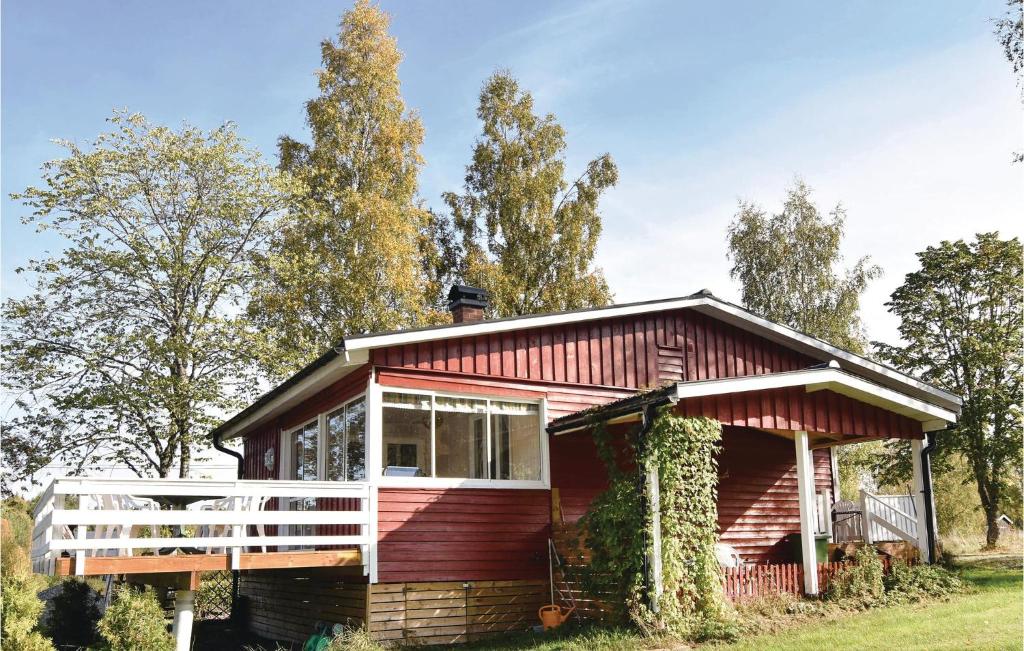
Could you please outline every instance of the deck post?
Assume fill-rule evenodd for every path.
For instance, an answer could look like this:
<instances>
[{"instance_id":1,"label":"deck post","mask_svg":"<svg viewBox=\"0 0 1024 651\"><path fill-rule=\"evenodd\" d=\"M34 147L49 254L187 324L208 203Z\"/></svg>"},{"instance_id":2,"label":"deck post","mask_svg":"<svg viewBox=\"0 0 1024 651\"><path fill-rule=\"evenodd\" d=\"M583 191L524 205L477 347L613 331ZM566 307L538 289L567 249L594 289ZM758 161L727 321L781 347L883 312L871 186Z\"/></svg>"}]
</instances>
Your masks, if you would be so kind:
<instances>
[{"instance_id":1,"label":"deck post","mask_svg":"<svg viewBox=\"0 0 1024 651\"><path fill-rule=\"evenodd\" d=\"M932 562L929 551L928 531L926 519L927 511L925 503L924 480L924 472L922 460L922 453L923 441L918 439L911 439L911 453L913 476L912 482L916 521L917 546L921 561L927 563Z\"/></svg>"},{"instance_id":2,"label":"deck post","mask_svg":"<svg viewBox=\"0 0 1024 651\"><path fill-rule=\"evenodd\" d=\"M804 592L809 595L818 594L818 581L815 539L816 522L813 461L809 445L807 431L795 431L795 442L800 521L801 546L804 575Z\"/></svg>"},{"instance_id":3,"label":"deck post","mask_svg":"<svg viewBox=\"0 0 1024 651\"><path fill-rule=\"evenodd\" d=\"M194 594L193 590L176 590L175 595L175 606L172 630L175 638L175 651L190 651L193 619Z\"/></svg>"},{"instance_id":4,"label":"deck post","mask_svg":"<svg viewBox=\"0 0 1024 651\"><path fill-rule=\"evenodd\" d=\"M85 572L86 552L80 548L75 553L75 574L78 576L85 576ZM76 538L80 545L83 545L87 539L88 535L87 531L88 527L84 525L78 525L76 533ZM78 506L78 511L87 511L86 494L78 494L79 501ZM101 528L96 527L97 537ZM97 550L94 555L99 553Z\"/></svg>"}]
</instances>

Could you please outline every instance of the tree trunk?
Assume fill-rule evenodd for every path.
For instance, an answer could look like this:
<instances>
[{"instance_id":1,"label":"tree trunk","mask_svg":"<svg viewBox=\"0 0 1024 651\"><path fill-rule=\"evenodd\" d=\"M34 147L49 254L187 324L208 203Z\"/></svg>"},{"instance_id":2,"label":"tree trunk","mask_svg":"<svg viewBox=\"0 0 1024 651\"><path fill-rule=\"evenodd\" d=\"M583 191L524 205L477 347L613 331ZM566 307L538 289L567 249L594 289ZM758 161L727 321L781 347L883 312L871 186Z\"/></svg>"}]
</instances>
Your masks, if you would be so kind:
<instances>
[{"instance_id":1,"label":"tree trunk","mask_svg":"<svg viewBox=\"0 0 1024 651\"><path fill-rule=\"evenodd\" d=\"M189 475L191 457L190 452L190 448L186 440L186 437L182 437L180 444L180 455L179 478L186 479Z\"/></svg>"},{"instance_id":2,"label":"tree trunk","mask_svg":"<svg viewBox=\"0 0 1024 651\"><path fill-rule=\"evenodd\" d=\"M986 548L992 548L997 545L1000 534L998 522L999 513L997 504L993 503L984 505L986 520Z\"/></svg>"}]
</instances>

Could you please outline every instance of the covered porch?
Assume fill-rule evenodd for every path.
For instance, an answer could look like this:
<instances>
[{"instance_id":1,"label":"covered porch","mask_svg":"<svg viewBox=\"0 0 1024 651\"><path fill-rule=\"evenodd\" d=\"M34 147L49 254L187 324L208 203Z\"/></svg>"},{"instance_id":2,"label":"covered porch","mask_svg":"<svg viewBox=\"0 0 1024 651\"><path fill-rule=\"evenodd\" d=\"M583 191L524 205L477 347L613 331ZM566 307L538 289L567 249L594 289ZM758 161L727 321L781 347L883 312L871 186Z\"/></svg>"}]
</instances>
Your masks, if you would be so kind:
<instances>
[{"instance_id":1,"label":"covered porch","mask_svg":"<svg viewBox=\"0 0 1024 651\"><path fill-rule=\"evenodd\" d=\"M362 577L368 573L371 522L370 491L366 483L269 480L103 479L71 477L55 479L45 490L36 506L31 555L33 571L60 576L121 576L132 583L175 588L174 632L178 649L190 648L194 594L204 572L219 570L254 571L288 568L339 568Z\"/></svg>"},{"instance_id":2,"label":"covered porch","mask_svg":"<svg viewBox=\"0 0 1024 651\"><path fill-rule=\"evenodd\" d=\"M821 565L815 547L816 537L828 536L835 543L832 509L836 498L835 481L822 483L821 461L827 457L833 465L827 476L835 477L834 457L829 452L837 446L880 439L909 439L913 454L913 479L911 495L901 501L864 492L858 497L865 524L863 542L873 544L872 532L884 531L889 539L913 544L924 563L933 560L935 531L927 453L928 438L957 419L954 411L849 374L834 362L800 371L678 383L553 421L547 430L555 437L589 430L599 423L636 427L651 423L658 409L670 405L674 414L693 417L702 416L720 421L728 434L719 502L720 511L739 504L729 517L720 517L720 526L740 550L736 574L765 577L764 565L775 567L786 564L762 549L751 549L752 563L742 547L744 536L779 539L780 532L788 527L791 534L799 534L798 561L784 578L810 596L822 592L830 572L827 562ZM659 510L656 469L637 469L647 474L647 501L654 515ZM748 482L741 490L731 486L742 472L753 477L759 468L774 464L777 474ZM560 481L553 464L553 487Z\"/></svg>"}]
</instances>

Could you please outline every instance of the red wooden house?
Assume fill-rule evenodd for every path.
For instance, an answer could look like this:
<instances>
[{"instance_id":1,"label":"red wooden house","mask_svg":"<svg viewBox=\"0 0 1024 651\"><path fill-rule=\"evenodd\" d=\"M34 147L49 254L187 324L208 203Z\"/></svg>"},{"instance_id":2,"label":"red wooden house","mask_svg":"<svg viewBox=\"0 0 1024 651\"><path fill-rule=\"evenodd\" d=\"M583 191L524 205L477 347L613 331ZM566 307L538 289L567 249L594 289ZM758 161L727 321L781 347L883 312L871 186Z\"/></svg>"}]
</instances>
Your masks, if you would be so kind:
<instances>
[{"instance_id":1,"label":"red wooden house","mask_svg":"<svg viewBox=\"0 0 1024 651\"><path fill-rule=\"evenodd\" d=\"M291 634L280 613L327 620L334 611L365 619L379 636L453 640L478 632L533 624L533 614L510 616L503 604L546 602L551 518L576 521L606 482L588 430L596 414L614 423L639 419L645 389L664 387L657 395L674 403L678 413L715 417L724 424L719 509L721 536L746 562L773 563L792 559L786 536L802 532L807 541L828 517L818 517L836 493L835 445L890 437L911 439L914 450L917 513L928 513L930 492L923 440L957 418L959 398L890 368L766 320L704 292L685 297L561 313L484 321L485 295L474 288L456 287L450 295L453 325L350 337L214 431L216 441L244 438L243 476L248 479L287 479L365 482L370 486L370 542L363 560L365 572L345 579L313 579L310 572L243 577L240 593L250 596L250 615L257 629L282 638ZM362 585L351 608L333 611L319 605L334 604L350 583ZM919 516L914 534L926 556L935 530ZM299 613L293 602L313 581L318 595ZM814 572L806 572L805 588L815 593Z\"/></svg>"},{"instance_id":2,"label":"red wooden house","mask_svg":"<svg viewBox=\"0 0 1024 651\"><path fill-rule=\"evenodd\" d=\"M129 574L139 581L176 587L178 648L189 648L192 594L205 569L237 570L241 601L252 629L274 639L305 640L317 622L366 623L377 638L442 643L535 625L537 606L549 602L549 540L578 520L607 482L589 431L597 420L632 428L655 405L671 404L677 413L713 417L723 424L718 510L721 539L742 562L756 567L794 561L788 538L799 533L800 578L807 594L819 591L814 535L829 531L837 480L834 447L851 442L892 438L910 439L914 464L914 492L898 503L861 493L865 541L887 532L913 543L928 561L935 546L927 452L935 433L957 419L960 399L907 375L767 320L704 292L684 297L560 313L484 321L485 296L480 290L456 286L450 294L453 325L350 337L213 431L214 446L239 457L239 481L58 478L39 499L32 555L37 570L78 575ZM158 524L172 528L172 539L144 537L133 531ZM222 445L238 438L244 443L241 456ZM182 526L195 526L195 535L184 537ZM77 507L64 509L69 494Z\"/></svg>"}]
</instances>

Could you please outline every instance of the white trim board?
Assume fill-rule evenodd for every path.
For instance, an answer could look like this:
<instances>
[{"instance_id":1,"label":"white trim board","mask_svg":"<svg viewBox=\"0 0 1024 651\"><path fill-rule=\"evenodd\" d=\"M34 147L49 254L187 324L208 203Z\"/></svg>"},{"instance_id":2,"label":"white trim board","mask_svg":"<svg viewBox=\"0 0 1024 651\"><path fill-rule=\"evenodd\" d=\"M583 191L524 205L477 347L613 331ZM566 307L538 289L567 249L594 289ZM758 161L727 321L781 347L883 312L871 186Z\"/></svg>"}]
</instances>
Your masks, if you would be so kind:
<instances>
[{"instance_id":1,"label":"white trim board","mask_svg":"<svg viewBox=\"0 0 1024 651\"><path fill-rule=\"evenodd\" d=\"M958 396L864 357L836 347L783 325L772 322L706 292L691 296L626 304L593 309L513 318L350 337L341 342L339 356L225 431L222 436L223 441L234 437L295 404L368 361L370 350L391 346L515 331L526 329L688 308L808 355L821 361L839 361L847 368L864 375L867 379L948 411L958 412L962 401Z\"/></svg>"},{"instance_id":2,"label":"white trim board","mask_svg":"<svg viewBox=\"0 0 1024 651\"><path fill-rule=\"evenodd\" d=\"M823 390L829 390L865 403L877 406L922 422L922 431L931 431L944 428L946 424L956 422L957 413L906 395L830 366L826 368L804 370L757 376L748 376L723 379L675 383L675 398L681 399L803 386L808 393Z\"/></svg>"},{"instance_id":3,"label":"white trim board","mask_svg":"<svg viewBox=\"0 0 1024 651\"><path fill-rule=\"evenodd\" d=\"M913 377L780 324L775 323L708 294L620 305L581 311L557 313L422 329L353 337L341 342L345 352L360 352L383 347L506 332L525 329L687 308L756 334L823 361L840 361L849 368L864 372L874 381L886 384L894 384L920 398L947 409L958 409L962 402L958 396L923 382Z\"/></svg>"}]
</instances>

